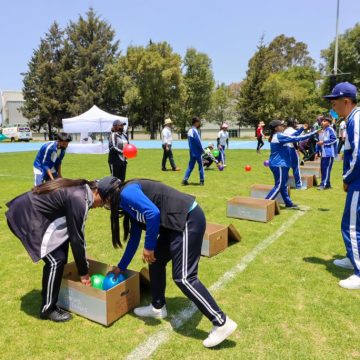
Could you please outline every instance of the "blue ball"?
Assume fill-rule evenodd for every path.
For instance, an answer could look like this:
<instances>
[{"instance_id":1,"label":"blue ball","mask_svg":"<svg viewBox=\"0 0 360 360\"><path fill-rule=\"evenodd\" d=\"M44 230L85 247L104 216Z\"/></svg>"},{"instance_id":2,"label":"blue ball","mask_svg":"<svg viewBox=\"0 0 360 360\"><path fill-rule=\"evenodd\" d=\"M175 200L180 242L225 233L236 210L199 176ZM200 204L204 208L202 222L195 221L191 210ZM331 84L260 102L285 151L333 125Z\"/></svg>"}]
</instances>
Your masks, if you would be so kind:
<instances>
[{"instance_id":1,"label":"blue ball","mask_svg":"<svg viewBox=\"0 0 360 360\"><path fill-rule=\"evenodd\" d=\"M102 289L106 291L110 289L120 283L126 279L126 276L123 274L119 274L116 279L116 280L114 279L115 275L116 274L111 273L107 275L106 276L103 282Z\"/></svg>"}]
</instances>

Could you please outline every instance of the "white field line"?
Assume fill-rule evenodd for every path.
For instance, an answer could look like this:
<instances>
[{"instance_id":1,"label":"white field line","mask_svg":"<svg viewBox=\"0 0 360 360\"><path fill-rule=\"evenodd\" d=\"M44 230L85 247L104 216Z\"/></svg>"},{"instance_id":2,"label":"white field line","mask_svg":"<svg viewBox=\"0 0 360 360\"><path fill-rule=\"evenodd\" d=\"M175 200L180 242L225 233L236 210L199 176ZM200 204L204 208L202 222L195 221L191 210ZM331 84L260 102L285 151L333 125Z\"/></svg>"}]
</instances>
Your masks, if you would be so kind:
<instances>
[{"instance_id":1,"label":"white field line","mask_svg":"<svg viewBox=\"0 0 360 360\"><path fill-rule=\"evenodd\" d=\"M192 302L190 305L179 312L170 322L164 323L160 329L149 337L146 341L138 345L126 358L128 360L137 360L148 359L156 350L159 346L167 342L170 337L173 328L176 329L182 326L186 322L191 319L195 312L199 310L197 308ZM276 231L261 242L240 260L240 262L220 277L209 289L210 292L214 292L222 288L238 275L239 273L243 272L252 261L262 252L284 234L309 208L307 207L301 207L300 211L294 211L294 215L287 221Z\"/></svg>"}]
</instances>

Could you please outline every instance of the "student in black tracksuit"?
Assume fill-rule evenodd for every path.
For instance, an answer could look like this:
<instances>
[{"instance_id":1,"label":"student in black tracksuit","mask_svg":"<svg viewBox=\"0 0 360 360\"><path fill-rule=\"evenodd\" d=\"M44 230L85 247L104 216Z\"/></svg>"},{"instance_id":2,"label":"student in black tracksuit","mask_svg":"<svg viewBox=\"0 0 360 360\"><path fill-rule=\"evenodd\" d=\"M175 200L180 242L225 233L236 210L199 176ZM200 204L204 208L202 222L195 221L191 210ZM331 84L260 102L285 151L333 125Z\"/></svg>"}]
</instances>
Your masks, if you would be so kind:
<instances>
[{"instance_id":1,"label":"student in black tracksuit","mask_svg":"<svg viewBox=\"0 0 360 360\"><path fill-rule=\"evenodd\" d=\"M131 261L139 245L142 229L146 228L145 243L143 253L143 259L149 264L149 268L152 296L152 304L135 309L135 314L142 317L148 317L163 318L167 316L165 301L166 273L166 265L171 259L173 278L176 284L186 296L196 304L199 309L213 324L214 328L203 344L207 347L213 347L227 338L236 328L237 324L224 314L206 288L197 277L202 244L206 223L204 213L193 196L182 193L160 182L144 179L134 179L121 184L119 180L113 177L107 177L99 181L98 186L99 193L111 209L111 218L113 245L116 247L121 244L119 237L119 210L124 217L124 239L130 236L125 252L115 271L116 275L125 270Z\"/></svg>"},{"instance_id":2,"label":"student in black tracksuit","mask_svg":"<svg viewBox=\"0 0 360 360\"><path fill-rule=\"evenodd\" d=\"M109 139L109 152L108 161L111 175L118 178L123 182L126 176L127 160L123 153L124 146L129 142L127 136L124 132L124 127L125 123L119 120L114 120L113 125Z\"/></svg>"},{"instance_id":3,"label":"student in black tracksuit","mask_svg":"<svg viewBox=\"0 0 360 360\"><path fill-rule=\"evenodd\" d=\"M86 257L86 245L84 235L84 225L89 208L93 208L104 205L97 191L96 183L83 180L73 180L60 178L35 187L30 191L20 195L7 203L8 209L6 216L9 227L15 236L19 238L33 261L37 262L41 259L45 262L42 281L42 301L40 313L40 318L60 322L70 320L72 315L56 307L64 267L67 262L69 244L70 244L81 281L85 285L91 286L88 270L88 265Z\"/></svg>"}]
</instances>

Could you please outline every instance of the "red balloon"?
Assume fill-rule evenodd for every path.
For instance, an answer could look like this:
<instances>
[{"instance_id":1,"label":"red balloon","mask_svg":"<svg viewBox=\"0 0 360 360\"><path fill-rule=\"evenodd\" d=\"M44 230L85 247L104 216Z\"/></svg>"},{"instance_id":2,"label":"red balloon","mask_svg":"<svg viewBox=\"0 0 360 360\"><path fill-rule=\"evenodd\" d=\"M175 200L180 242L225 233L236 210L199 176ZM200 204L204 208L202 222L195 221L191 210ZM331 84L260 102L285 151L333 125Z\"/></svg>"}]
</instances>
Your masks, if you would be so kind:
<instances>
[{"instance_id":1,"label":"red balloon","mask_svg":"<svg viewBox=\"0 0 360 360\"><path fill-rule=\"evenodd\" d=\"M245 171L249 172L250 170L251 172L251 166L250 165L246 165L245 167Z\"/></svg>"},{"instance_id":2,"label":"red balloon","mask_svg":"<svg viewBox=\"0 0 360 360\"><path fill-rule=\"evenodd\" d=\"M126 144L124 148L123 153L126 158L133 158L137 156L137 149L135 145L131 144Z\"/></svg>"}]
</instances>

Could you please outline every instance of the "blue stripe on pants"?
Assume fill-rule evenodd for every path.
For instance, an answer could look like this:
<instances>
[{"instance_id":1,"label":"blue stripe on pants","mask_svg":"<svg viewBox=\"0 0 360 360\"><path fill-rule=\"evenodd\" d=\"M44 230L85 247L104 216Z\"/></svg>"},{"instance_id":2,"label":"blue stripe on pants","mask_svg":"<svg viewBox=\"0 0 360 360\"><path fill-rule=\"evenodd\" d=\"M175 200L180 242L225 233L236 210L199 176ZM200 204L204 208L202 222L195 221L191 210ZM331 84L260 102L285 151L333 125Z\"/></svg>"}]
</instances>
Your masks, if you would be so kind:
<instances>
[{"instance_id":1,"label":"blue stripe on pants","mask_svg":"<svg viewBox=\"0 0 360 360\"><path fill-rule=\"evenodd\" d=\"M201 155L197 156L199 157L192 157L191 155L188 167L185 174L184 180L188 180L194 167L196 162L198 163L200 180L202 183L204 180L204 172Z\"/></svg>"},{"instance_id":2,"label":"blue stripe on pants","mask_svg":"<svg viewBox=\"0 0 360 360\"><path fill-rule=\"evenodd\" d=\"M296 188L301 188L302 186L301 176L300 171L300 166L299 157L297 152L295 148L289 148L290 152L291 167L293 172L295 183Z\"/></svg>"},{"instance_id":3,"label":"blue stripe on pants","mask_svg":"<svg viewBox=\"0 0 360 360\"><path fill-rule=\"evenodd\" d=\"M332 157L322 157L321 160L321 178L322 178L320 186L327 187L331 187L330 180L331 172L333 164L334 158Z\"/></svg>"},{"instance_id":4,"label":"blue stripe on pants","mask_svg":"<svg viewBox=\"0 0 360 360\"><path fill-rule=\"evenodd\" d=\"M288 176L289 168L285 167L270 167L270 168L273 173L273 174L275 181L275 185L266 197L266 199L269 199L274 200L279 193L280 192L282 196L286 206L290 206L293 204L292 201L289 196L287 186L288 180Z\"/></svg>"},{"instance_id":5,"label":"blue stripe on pants","mask_svg":"<svg viewBox=\"0 0 360 360\"><path fill-rule=\"evenodd\" d=\"M360 276L360 259L359 255L360 241L360 218L359 191L348 190L346 200L342 221L341 228L343 238L347 253L347 256L351 261L354 267L354 271L355 275Z\"/></svg>"}]
</instances>

